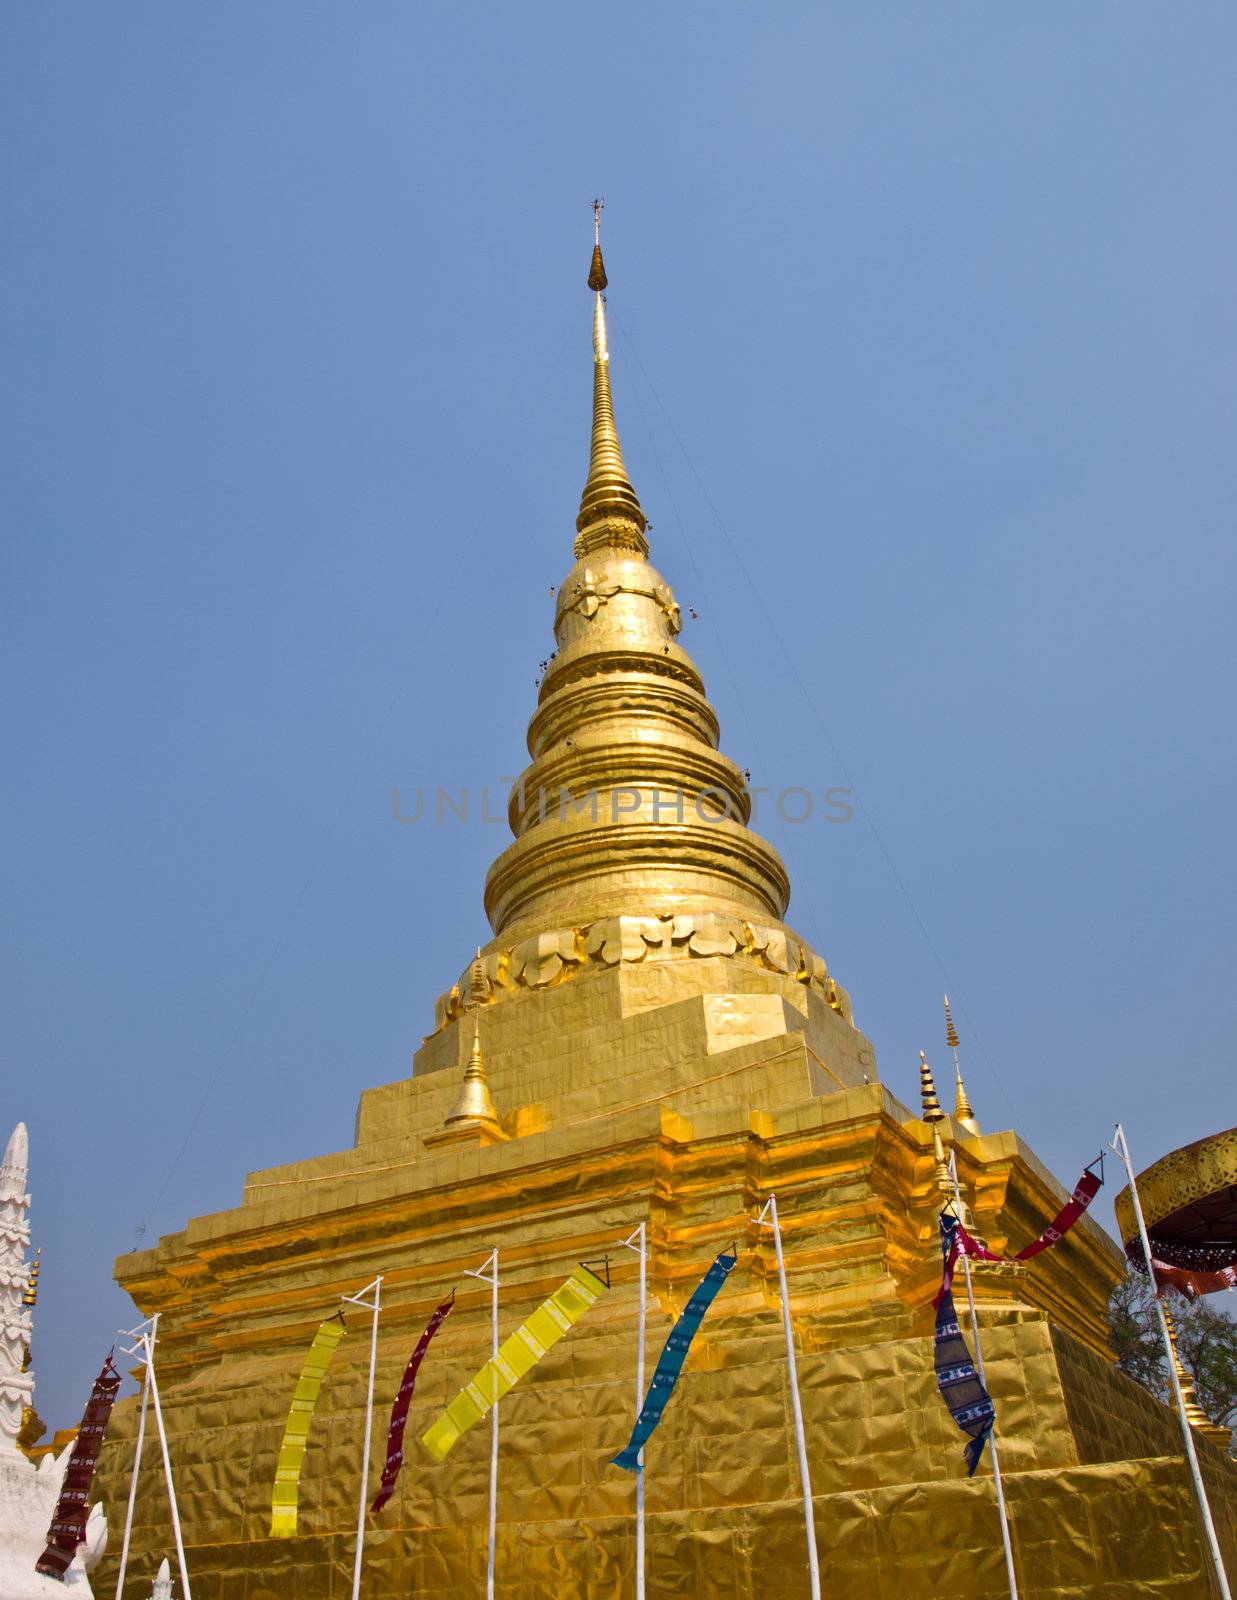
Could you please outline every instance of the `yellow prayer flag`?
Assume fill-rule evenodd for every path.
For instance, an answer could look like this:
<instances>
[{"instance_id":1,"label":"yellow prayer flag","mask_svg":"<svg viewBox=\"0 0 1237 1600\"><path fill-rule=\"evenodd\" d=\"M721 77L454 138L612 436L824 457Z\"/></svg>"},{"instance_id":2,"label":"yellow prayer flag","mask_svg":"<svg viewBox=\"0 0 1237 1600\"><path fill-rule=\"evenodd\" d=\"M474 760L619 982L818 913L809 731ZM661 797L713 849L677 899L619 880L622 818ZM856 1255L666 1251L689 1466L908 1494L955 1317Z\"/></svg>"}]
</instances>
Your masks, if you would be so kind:
<instances>
[{"instance_id":1,"label":"yellow prayer flag","mask_svg":"<svg viewBox=\"0 0 1237 1600\"><path fill-rule=\"evenodd\" d=\"M489 1411L599 1299L609 1285L582 1264L500 1347L498 1353L470 1381L423 1436L422 1441L436 1461L441 1461L462 1435Z\"/></svg>"},{"instance_id":2,"label":"yellow prayer flag","mask_svg":"<svg viewBox=\"0 0 1237 1600\"><path fill-rule=\"evenodd\" d=\"M346 1328L341 1316L335 1314L320 1325L308 1352L292 1400L279 1454L272 1498L272 1519L270 1533L272 1537L293 1537L297 1530L299 1477L307 1444L308 1431L327 1369Z\"/></svg>"}]
</instances>

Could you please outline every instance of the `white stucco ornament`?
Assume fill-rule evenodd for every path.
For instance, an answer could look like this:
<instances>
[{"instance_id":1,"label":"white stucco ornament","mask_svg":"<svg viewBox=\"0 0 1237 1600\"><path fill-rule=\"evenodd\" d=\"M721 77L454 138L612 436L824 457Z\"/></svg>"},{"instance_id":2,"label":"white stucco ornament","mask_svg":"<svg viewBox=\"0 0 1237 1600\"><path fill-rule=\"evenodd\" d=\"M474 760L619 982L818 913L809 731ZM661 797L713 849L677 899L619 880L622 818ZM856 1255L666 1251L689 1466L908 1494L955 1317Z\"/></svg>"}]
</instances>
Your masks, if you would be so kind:
<instances>
[{"instance_id":1,"label":"white stucco ornament","mask_svg":"<svg viewBox=\"0 0 1237 1600\"><path fill-rule=\"evenodd\" d=\"M17 1123L0 1160L0 1596L5 1600L47 1600L55 1595L83 1600L92 1595L87 1570L102 1557L108 1532L102 1506L93 1507L87 1526L87 1538L62 1582L36 1573L35 1565L42 1554L73 1444L69 1444L57 1455L47 1453L34 1462L16 1445L25 1407L31 1403L35 1376L26 1361L31 1339L32 1314L22 1300L30 1280L29 1246L28 1137L24 1123Z\"/></svg>"}]
</instances>

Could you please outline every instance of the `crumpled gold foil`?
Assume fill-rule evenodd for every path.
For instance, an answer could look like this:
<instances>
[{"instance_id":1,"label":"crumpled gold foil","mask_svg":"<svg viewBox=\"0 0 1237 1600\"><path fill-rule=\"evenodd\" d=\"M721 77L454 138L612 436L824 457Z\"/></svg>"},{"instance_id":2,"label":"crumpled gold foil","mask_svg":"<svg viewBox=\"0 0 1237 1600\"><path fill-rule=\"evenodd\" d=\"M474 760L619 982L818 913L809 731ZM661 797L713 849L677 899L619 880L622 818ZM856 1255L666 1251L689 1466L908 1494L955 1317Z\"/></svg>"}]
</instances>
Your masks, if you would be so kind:
<instances>
[{"instance_id":1,"label":"crumpled gold foil","mask_svg":"<svg viewBox=\"0 0 1237 1600\"><path fill-rule=\"evenodd\" d=\"M803 1522L773 1244L748 1219L776 1191L795 1329L824 1591L830 1600L974 1600L1003 1591L1002 1551L989 1463L965 1480L961 1438L935 1390L930 1331L940 1264L931 1132L875 1082L838 1090L814 1062L858 1079L855 1031L820 999L782 974L718 957L599 972L488 1008L484 1022L494 1101L517 1120L510 1140L490 1146L425 1146L453 1106L461 1072L456 1023L425 1045L416 1077L365 1094L354 1148L250 1177L243 1203L121 1259L118 1273L144 1313L161 1312L157 1363L196 1600L341 1600L351 1591L369 1341L344 1341L324 1385L302 1468L297 1537L268 1538L270 1493L290 1392L323 1311L383 1272L371 1485L384 1459L383 1418L426 1318L454 1283L458 1302L423 1365L408 1419L409 1459L392 1502L367 1524L363 1592L367 1600L484 1594L489 1429L473 1429L438 1466L414 1443L490 1354L489 1289L462 1275L499 1249L501 1332L512 1333L580 1262L610 1253L612 1290L501 1402L496 1589L505 1600L632 1595L635 1483L608 1461L628 1438L635 1415L636 1258L618 1245L643 1219L649 1232L648 1369L709 1261L734 1242L740 1258L693 1345L679 1385L647 1450L649 1596L799 1600L808 1592ZM1022 1272L974 1274L1020 1576L1027 1600L1193 1600L1208 1593L1198 1519L1172 1414L1115 1370L1105 1353L1105 1302L1122 1256L1090 1218ZM978 1225L996 1250L1036 1235L1063 1192L1012 1133L953 1140ZM147 1438L125 1600L143 1600L171 1538L157 1450ZM95 1483L111 1509L113 1541L94 1588L111 1596L138 1409L117 1405ZM1232 1467L1200 1440L1217 1522L1236 1568Z\"/></svg>"}]
</instances>

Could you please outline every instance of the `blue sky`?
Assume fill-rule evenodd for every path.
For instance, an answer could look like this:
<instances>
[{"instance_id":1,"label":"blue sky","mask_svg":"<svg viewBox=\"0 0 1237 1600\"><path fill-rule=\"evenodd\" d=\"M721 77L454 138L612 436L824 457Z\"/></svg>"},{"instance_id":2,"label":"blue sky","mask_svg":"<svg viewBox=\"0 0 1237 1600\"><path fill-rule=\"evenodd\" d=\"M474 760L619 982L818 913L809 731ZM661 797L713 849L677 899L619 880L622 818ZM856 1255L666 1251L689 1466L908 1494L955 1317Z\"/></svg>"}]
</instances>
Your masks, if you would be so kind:
<instances>
[{"instance_id":1,"label":"blue sky","mask_svg":"<svg viewBox=\"0 0 1237 1600\"><path fill-rule=\"evenodd\" d=\"M589 200L604 193L617 413L660 569L697 616L684 630L722 719L723 748L767 786L854 787L873 823L767 825L795 880L791 918L850 989L887 1083L912 1097L921 1045L943 1065L940 992L956 993L973 1101L985 1127L1014 1126L1067 1182L1122 1116L1143 1160L1233 1120L1235 311L1233 8L1217 4L727 5L185 4L13 8L0 70L0 164L4 193L4 765L3 1119L31 1124L35 1235L46 1261L34 1356L44 1417L69 1423L128 1303L109 1283L114 1254L237 1200L245 1170L347 1145L358 1092L406 1072L439 993L486 934L480 888L503 828L396 825L392 787L481 785L518 770L585 467L590 371Z\"/></svg>"}]
</instances>

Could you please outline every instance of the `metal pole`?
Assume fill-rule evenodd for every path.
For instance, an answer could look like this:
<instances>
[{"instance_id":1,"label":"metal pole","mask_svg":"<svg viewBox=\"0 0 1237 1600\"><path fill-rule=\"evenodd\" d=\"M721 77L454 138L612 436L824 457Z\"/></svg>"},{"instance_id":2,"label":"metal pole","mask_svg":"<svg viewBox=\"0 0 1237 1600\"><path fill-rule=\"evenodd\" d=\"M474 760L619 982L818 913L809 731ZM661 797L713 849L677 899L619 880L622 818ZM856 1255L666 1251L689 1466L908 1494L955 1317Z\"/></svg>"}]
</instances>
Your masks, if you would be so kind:
<instances>
[{"instance_id":1,"label":"metal pole","mask_svg":"<svg viewBox=\"0 0 1237 1600\"><path fill-rule=\"evenodd\" d=\"M150 1365L149 1360L144 1365L142 1396L133 1467L125 1519L115 1600L121 1600L126 1573L140 1464L145 1431L150 1389ZM149 1319L150 1351L152 1355L157 1332L158 1312ZM128 1337L139 1338L135 1330L130 1330ZM135 1347L126 1351L127 1355L135 1353Z\"/></svg>"},{"instance_id":2,"label":"metal pole","mask_svg":"<svg viewBox=\"0 0 1237 1600\"><path fill-rule=\"evenodd\" d=\"M644 1402L645 1374L645 1352L647 1305L647 1225L642 1221L633 1234L623 1241L624 1245L638 1254L639 1263L638 1337L636 1367L636 1416L638 1420ZM643 1447L637 1456L636 1483L636 1600L645 1600L645 1484Z\"/></svg>"},{"instance_id":3,"label":"metal pole","mask_svg":"<svg viewBox=\"0 0 1237 1600\"><path fill-rule=\"evenodd\" d=\"M497 1399L491 1410L491 1463L489 1505L488 1561L487 1576L487 1600L494 1600L495 1584L496 1533L497 1511L497 1483L499 1448L499 1411ZM493 1272L491 1292L492 1358L497 1357L499 1346L498 1315L498 1268L497 1249L493 1254Z\"/></svg>"},{"instance_id":4,"label":"metal pole","mask_svg":"<svg viewBox=\"0 0 1237 1600\"><path fill-rule=\"evenodd\" d=\"M372 1430L372 1421L376 1360L376 1349L382 1275L381 1274L355 1297L343 1296L344 1302L372 1309L371 1346L362 1463L359 1514L351 1600L359 1600L363 1556L365 1521L367 1508L368 1472ZM372 1292L372 1306L363 1298Z\"/></svg>"},{"instance_id":5,"label":"metal pole","mask_svg":"<svg viewBox=\"0 0 1237 1600\"><path fill-rule=\"evenodd\" d=\"M146 1350L151 1394L153 1400L155 1415L170 1503L174 1535L183 1594L182 1600L192 1600L181 1527L174 1485L166 1432L163 1420L156 1374L153 1361L153 1346L149 1333L143 1333L141 1337Z\"/></svg>"},{"instance_id":6,"label":"metal pole","mask_svg":"<svg viewBox=\"0 0 1237 1600\"><path fill-rule=\"evenodd\" d=\"M497 1489L499 1434L498 1400L491 1406L491 1446L487 1580L487 1600L494 1600L497 1510ZM498 1322L498 1291L499 1287L498 1252L495 1247L482 1269L475 1271L467 1271L467 1275L491 1285L491 1330L492 1358L497 1356L499 1347Z\"/></svg>"},{"instance_id":7,"label":"metal pole","mask_svg":"<svg viewBox=\"0 0 1237 1600\"><path fill-rule=\"evenodd\" d=\"M993 1427L989 1437L989 1445L1000 1518L1007 1575L1011 1600L1018 1600L1018 1589L1007 1510L1000 1467L994 1415ZM969 1257L963 1252L962 1259L966 1285L972 1335L980 1381L987 1388L979 1327L974 1297ZM951 1149L949 1157L949 1171L953 1186L955 1210L960 1220L962 1208L960 1189L956 1166L955 1152Z\"/></svg>"},{"instance_id":8,"label":"metal pole","mask_svg":"<svg viewBox=\"0 0 1237 1600\"><path fill-rule=\"evenodd\" d=\"M787 1357L788 1371L804 1509L811 1594L813 1600L820 1600L821 1592L818 1556L815 1533L813 1502L804 1426L798 1385L793 1333L782 1242L775 1195L771 1195L757 1219L757 1225L771 1226L773 1230ZM768 1213L769 1223L764 1222Z\"/></svg>"},{"instance_id":9,"label":"metal pole","mask_svg":"<svg viewBox=\"0 0 1237 1600\"><path fill-rule=\"evenodd\" d=\"M1138 1191L1135 1175L1123 1126L1118 1122L1110 1148L1121 1157L1126 1168L1133 1207L1137 1221L1167 1361L1169 1375L1179 1415L1187 1458L1205 1528L1222 1600L1231 1600L1231 1590L1196 1452L1192 1429L1189 1423L1173 1356L1173 1350L1162 1303L1155 1283L1151 1245Z\"/></svg>"}]
</instances>

